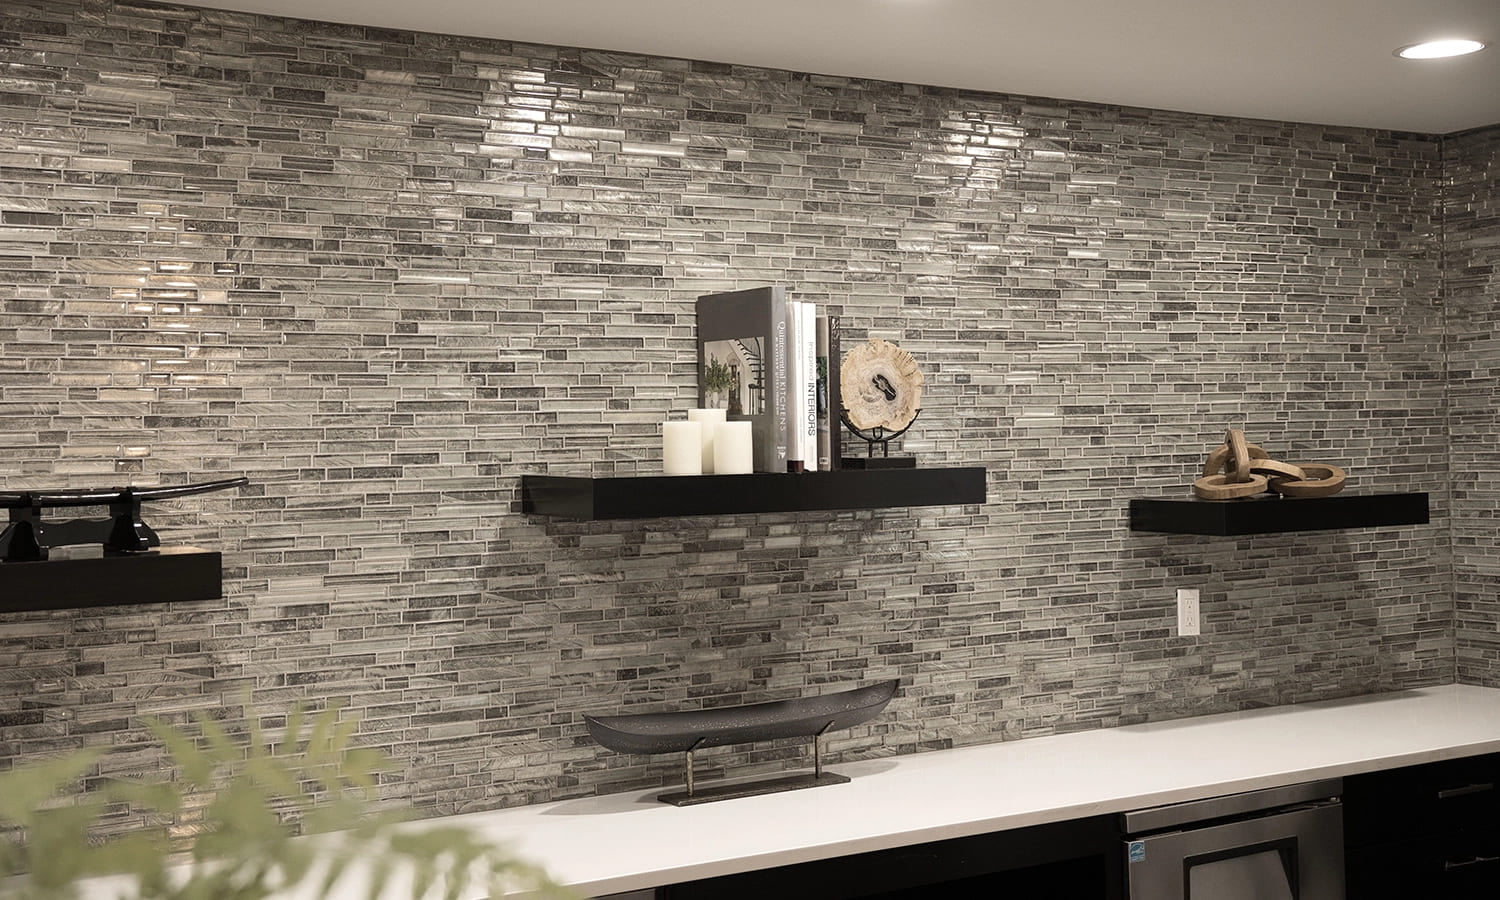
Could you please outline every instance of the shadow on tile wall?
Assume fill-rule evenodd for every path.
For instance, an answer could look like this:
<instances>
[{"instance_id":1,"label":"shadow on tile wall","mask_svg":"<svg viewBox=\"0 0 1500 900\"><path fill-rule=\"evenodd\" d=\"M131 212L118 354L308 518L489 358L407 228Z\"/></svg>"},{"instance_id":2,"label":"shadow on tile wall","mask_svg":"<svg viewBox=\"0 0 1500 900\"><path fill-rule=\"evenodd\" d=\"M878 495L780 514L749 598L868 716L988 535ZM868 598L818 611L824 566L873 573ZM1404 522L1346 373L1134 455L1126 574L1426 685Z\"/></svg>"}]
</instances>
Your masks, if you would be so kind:
<instances>
[{"instance_id":1,"label":"shadow on tile wall","mask_svg":"<svg viewBox=\"0 0 1500 900\"><path fill-rule=\"evenodd\" d=\"M1197 116L98 0L11 0L0 27L0 486L162 483L247 474L251 489L167 505L158 518L168 541L222 547L228 569L223 601L0 616L0 765L85 744L112 744L111 772L157 765L141 718L237 709L244 689L270 725L290 701L343 702L363 717L363 738L400 759L388 796L435 814L673 782L676 764L611 755L586 738L581 713L769 700L899 675L903 690L882 719L833 739L832 758L889 754L1450 681L1455 670L1439 236L1441 141L1434 137ZM927 463L988 466L990 502L980 507L578 524L520 515L519 473L634 474L658 469L658 421L694 403L692 300L700 293L778 282L919 355L929 383L921 425L903 449ZM1233 423L1284 458L1345 464L1360 490L1431 490L1437 527L1232 539L1129 534L1127 498L1184 491L1203 455ZM793 766L802 749L770 745L704 754L703 768ZM1204 635L1178 639L1171 596L1178 585L1203 589Z\"/></svg>"}]
</instances>

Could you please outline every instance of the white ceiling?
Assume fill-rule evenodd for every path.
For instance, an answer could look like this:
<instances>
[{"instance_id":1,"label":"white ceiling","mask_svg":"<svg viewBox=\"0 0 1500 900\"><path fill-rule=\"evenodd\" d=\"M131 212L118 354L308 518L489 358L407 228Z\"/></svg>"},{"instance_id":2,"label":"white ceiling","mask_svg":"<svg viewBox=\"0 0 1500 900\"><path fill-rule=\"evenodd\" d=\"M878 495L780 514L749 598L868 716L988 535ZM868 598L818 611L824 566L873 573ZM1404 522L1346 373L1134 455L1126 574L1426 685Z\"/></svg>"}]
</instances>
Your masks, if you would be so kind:
<instances>
[{"instance_id":1,"label":"white ceiling","mask_svg":"<svg viewBox=\"0 0 1500 900\"><path fill-rule=\"evenodd\" d=\"M178 0L188 5L258 12L301 18L717 61L811 72L1235 116L1444 133L1500 122L1500 0L739 0L247 0ZM1392 55L1398 46L1440 37L1473 37L1493 45L1472 57L1408 62Z\"/></svg>"}]
</instances>

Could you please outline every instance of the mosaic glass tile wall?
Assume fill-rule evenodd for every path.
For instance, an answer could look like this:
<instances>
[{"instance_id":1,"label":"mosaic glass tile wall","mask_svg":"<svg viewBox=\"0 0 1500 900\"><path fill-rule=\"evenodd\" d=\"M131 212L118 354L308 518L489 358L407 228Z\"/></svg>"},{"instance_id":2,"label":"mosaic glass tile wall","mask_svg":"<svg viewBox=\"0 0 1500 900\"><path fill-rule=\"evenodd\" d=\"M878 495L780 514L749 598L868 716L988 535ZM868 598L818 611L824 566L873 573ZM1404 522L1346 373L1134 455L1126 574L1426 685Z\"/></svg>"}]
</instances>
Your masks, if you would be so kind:
<instances>
[{"instance_id":1,"label":"mosaic glass tile wall","mask_svg":"<svg viewBox=\"0 0 1500 900\"><path fill-rule=\"evenodd\" d=\"M227 568L224 600L0 616L0 766L82 745L113 745L104 770L128 773L160 763L142 719L251 708L272 727L288 702L343 703L362 718L361 740L399 759L386 794L435 815L675 782L676 764L604 752L587 738L581 714L774 700L899 676L903 688L883 718L830 741L833 762L1451 681L1455 668L1439 229L1442 143L1434 137L1180 114L99 0L8 0L0 25L0 488L176 483L245 474L251 488L163 504L155 522L167 541L222 548ZM844 315L853 333L889 338L919 356L928 382L920 424L899 449L926 464L987 466L990 498L984 506L584 524L521 515L519 474L637 474L659 469L658 422L695 403L693 300L701 293L774 283ZM1227 426L1239 426L1281 458L1345 465L1357 491L1433 491L1434 526L1231 539L1138 534L1125 529L1129 497L1182 493ZM774 745L701 753L702 775L799 767L805 748ZM1175 637L1174 588L1202 589L1203 636Z\"/></svg>"},{"instance_id":2,"label":"mosaic glass tile wall","mask_svg":"<svg viewBox=\"0 0 1500 900\"><path fill-rule=\"evenodd\" d=\"M1450 316L1451 341L1449 350L1452 451L1453 543L1458 674L1460 680L1500 687L1500 489L1494 482L1500 471L1500 421L1495 400L1500 393L1500 345L1495 332L1500 319L1500 166L1500 128L1490 128L1445 140L1444 214L1446 303Z\"/></svg>"}]
</instances>

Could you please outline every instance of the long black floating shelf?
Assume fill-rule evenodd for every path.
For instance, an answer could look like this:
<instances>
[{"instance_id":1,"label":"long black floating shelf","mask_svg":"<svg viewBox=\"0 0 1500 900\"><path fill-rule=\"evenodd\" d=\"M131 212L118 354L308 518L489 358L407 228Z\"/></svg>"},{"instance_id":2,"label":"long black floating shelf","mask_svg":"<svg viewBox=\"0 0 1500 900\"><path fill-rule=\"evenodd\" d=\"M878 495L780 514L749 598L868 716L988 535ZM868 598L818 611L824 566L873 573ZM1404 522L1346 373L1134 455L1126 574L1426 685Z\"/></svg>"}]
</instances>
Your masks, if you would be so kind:
<instances>
[{"instance_id":1,"label":"long black floating shelf","mask_svg":"<svg viewBox=\"0 0 1500 900\"><path fill-rule=\"evenodd\" d=\"M129 554L0 563L0 614L11 612L190 601L221 598L222 594L222 556L220 552L179 546Z\"/></svg>"},{"instance_id":2,"label":"long black floating shelf","mask_svg":"<svg viewBox=\"0 0 1500 900\"><path fill-rule=\"evenodd\" d=\"M1429 498L1426 492L1409 493L1341 494L1320 498L1281 498L1270 496L1222 501L1194 499L1132 499L1129 503L1129 529L1134 531L1225 536L1233 536L1287 532L1428 524L1429 520Z\"/></svg>"},{"instance_id":3,"label":"long black floating shelf","mask_svg":"<svg viewBox=\"0 0 1500 900\"><path fill-rule=\"evenodd\" d=\"M595 478L522 474L522 509L524 513L583 520L609 520L645 518L979 504L986 502L986 470L982 467L958 467L820 471L800 474L766 474Z\"/></svg>"}]
</instances>

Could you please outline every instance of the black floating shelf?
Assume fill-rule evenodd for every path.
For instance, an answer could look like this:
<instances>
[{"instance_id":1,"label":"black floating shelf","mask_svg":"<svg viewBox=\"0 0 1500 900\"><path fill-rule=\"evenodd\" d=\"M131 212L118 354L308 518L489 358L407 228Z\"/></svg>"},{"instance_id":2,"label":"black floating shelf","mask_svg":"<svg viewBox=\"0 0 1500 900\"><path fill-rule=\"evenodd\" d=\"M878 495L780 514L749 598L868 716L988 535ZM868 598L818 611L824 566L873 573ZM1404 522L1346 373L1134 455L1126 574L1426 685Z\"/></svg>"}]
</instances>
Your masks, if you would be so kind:
<instances>
[{"instance_id":1,"label":"black floating shelf","mask_svg":"<svg viewBox=\"0 0 1500 900\"><path fill-rule=\"evenodd\" d=\"M767 474L596 478L565 476L521 475L522 511L526 513L585 520L639 519L643 518L977 504L986 502L986 473L983 467L823 471L798 474Z\"/></svg>"},{"instance_id":2,"label":"black floating shelf","mask_svg":"<svg viewBox=\"0 0 1500 900\"><path fill-rule=\"evenodd\" d=\"M1428 524L1429 520L1429 502L1427 492L1409 493L1341 494L1320 498L1281 498L1270 496L1222 501L1194 499L1132 499L1129 504L1129 528L1133 531L1229 536L1305 531Z\"/></svg>"},{"instance_id":3,"label":"black floating shelf","mask_svg":"<svg viewBox=\"0 0 1500 900\"><path fill-rule=\"evenodd\" d=\"M222 596L222 553L189 547L172 547L125 555L0 563L0 615L9 612L79 608L216 599Z\"/></svg>"}]
</instances>

